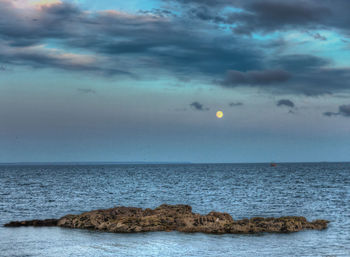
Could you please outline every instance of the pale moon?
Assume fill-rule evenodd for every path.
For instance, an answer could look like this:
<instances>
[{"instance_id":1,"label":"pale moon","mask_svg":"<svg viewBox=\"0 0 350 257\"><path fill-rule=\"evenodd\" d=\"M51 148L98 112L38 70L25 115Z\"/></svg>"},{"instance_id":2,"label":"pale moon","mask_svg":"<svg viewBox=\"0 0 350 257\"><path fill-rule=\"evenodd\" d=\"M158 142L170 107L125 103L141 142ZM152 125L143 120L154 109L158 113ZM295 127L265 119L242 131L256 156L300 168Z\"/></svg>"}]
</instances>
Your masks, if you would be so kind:
<instances>
[{"instance_id":1,"label":"pale moon","mask_svg":"<svg viewBox=\"0 0 350 257\"><path fill-rule=\"evenodd\" d=\"M216 117L220 119L223 118L224 115L222 111L217 111L216 116Z\"/></svg>"}]
</instances>

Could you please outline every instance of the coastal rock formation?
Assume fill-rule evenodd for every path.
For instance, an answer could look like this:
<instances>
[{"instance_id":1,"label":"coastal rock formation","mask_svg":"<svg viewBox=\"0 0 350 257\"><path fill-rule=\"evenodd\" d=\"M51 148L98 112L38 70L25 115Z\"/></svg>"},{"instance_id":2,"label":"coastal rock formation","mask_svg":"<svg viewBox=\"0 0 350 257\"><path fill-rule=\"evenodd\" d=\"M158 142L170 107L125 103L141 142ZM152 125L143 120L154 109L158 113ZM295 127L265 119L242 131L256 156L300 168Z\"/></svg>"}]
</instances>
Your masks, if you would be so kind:
<instances>
[{"instance_id":1,"label":"coastal rock formation","mask_svg":"<svg viewBox=\"0 0 350 257\"><path fill-rule=\"evenodd\" d=\"M5 225L7 227L32 226L56 226L68 228L89 229L119 233L130 233L143 232L166 231L195 232L222 234L226 233L235 234L243 234L268 232L273 233L284 233L295 232L306 229L312 229L321 230L327 228L328 221L324 220L317 220L309 223L304 217L296 217L292 216L277 218L254 218L235 221L230 215L226 213L214 212L204 215L193 213L191 206L185 205L165 205L165 204L153 209L145 209L130 207L119 207L103 210L98 210L87 212L77 215L67 215L57 220L40 220L16 222L12 222Z\"/></svg>"}]
</instances>

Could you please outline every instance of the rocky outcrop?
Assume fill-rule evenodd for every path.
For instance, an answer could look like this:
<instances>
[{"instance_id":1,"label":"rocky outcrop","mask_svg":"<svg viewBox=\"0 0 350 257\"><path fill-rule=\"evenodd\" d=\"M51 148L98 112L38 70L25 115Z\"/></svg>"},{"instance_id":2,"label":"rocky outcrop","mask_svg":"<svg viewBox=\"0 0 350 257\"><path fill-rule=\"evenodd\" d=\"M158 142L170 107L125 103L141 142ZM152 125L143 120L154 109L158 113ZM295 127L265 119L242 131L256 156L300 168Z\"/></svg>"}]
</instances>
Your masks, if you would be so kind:
<instances>
[{"instance_id":1,"label":"rocky outcrop","mask_svg":"<svg viewBox=\"0 0 350 257\"><path fill-rule=\"evenodd\" d=\"M317 220L309 223L304 217L296 217L292 216L277 218L256 218L240 220L235 221L230 215L226 213L214 212L204 215L193 213L191 206L185 205L162 205L155 209L145 209L129 207L119 207L103 210L98 210L87 212L77 215L67 215L57 220L36 220L32 221L12 222L4 226L8 227L29 226L56 226L68 228L89 229L119 233L130 233L143 232L166 231L196 232L222 234L225 233L238 234L261 233L265 232L276 233L284 233L295 232L306 229L312 229L321 230L327 228L328 221L324 220Z\"/></svg>"}]
</instances>

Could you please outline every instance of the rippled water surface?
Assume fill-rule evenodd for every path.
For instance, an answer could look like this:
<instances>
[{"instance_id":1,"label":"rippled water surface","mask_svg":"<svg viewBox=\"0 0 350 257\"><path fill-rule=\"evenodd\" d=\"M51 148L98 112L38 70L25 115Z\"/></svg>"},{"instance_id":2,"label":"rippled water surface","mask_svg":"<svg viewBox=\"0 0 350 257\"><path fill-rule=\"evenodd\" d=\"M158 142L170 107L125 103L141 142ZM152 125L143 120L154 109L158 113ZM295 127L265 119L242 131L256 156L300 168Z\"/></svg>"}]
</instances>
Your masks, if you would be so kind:
<instances>
[{"instance_id":1,"label":"rippled water surface","mask_svg":"<svg viewBox=\"0 0 350 257\"><path fill-rule=\"evenodd\" d=\"M350 256L350 164L340 163L320 163L316 164L281 164L273 169L266 164L180 165L159 165L33 166L0 166L0 256ZM228 212L236 219L258 216L266 217L270 216L301 215L311 220L320 218L332 221L326 231L307 231L291 234L233 235L221 235L187 234L175 232L144 233L138 234L117 234L58 228L3 228L3 224L9 221L60 217L69 213L75 214L94 209L118 206L155 207L163 203L174 204L182 203L191 205L194 211L204 214L213 210Z\"/></svg>"}]
</instances>

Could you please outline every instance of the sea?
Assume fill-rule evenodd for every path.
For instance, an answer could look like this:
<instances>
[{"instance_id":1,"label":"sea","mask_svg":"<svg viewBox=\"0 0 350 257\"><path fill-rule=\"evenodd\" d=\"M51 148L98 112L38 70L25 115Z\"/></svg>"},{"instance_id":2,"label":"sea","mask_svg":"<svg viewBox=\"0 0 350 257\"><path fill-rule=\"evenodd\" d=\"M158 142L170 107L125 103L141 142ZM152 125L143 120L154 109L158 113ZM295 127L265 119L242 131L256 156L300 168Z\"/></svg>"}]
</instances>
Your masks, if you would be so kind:
<instances>
[{"instance_id":1,"label":"sea","mask_svg":"<svg viewBox=\"0 0 350 257\"><path fill-rule=\"evenodd\" d=\"M198 257L209 256L285 256L350 256L350 163L282 163L273 168L266 164L82 164L0 165L0 257L59 256L81 256L85 257L108 256L194 256ZM122 206L154 208L164 203L171 204L187 204L192 206L194 212L205 214L214 210L231 214L234 219L257 217L304 216L309 220L326 219L330 221L329 228L322 231L305 231L287 234L277 234L237 235L232 234L216 235L196 233L164 232L129 234L123 234L53 227L41 228L26 227L18 228L3 228L4 223L16 220L58 218L67 214L77 214L87 211Z\"/></svg>"}]
</instances>

